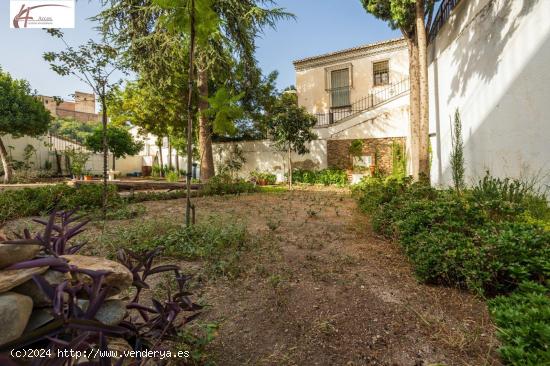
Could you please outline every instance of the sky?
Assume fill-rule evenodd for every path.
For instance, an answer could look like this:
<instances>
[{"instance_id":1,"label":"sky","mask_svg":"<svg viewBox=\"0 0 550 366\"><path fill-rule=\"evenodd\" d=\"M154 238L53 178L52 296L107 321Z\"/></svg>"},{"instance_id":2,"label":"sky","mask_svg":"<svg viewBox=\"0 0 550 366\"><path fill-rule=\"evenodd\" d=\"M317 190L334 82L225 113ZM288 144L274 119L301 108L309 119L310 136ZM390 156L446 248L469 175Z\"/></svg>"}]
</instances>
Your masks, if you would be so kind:
<instances>
[{"instance_id":1,"label":"sky","mask_svg":"<svg viewBox=\"0 0 550 366\"><path fill-rule=\"evenodd\" d=\"M399 32L393 31L384 23L367 14L362 7L359 0L277 0L278 6L295 15L296 19L283 20L279 22L276 29L266 29L258 38L257 60L265 74L275 70L279 71L277 86L282 89L295 83L295 74L292 62L294 60L400 36ZM9 0L0 0L0 38L2 42L0 54L0 66L14 77L20 79L26 79L39 94L55 96L70 99L75 90L89 91L88 87L74 77L62 77L53 72L42 58L43 53L47 51L58 51L65 48L60 39L53 38L42 29L9 29ZM77 0L75 29L64 29L65 38L70 45L77 46L91 38L98 39L94 23L87 19L100 11L99 0Z\"/></svg>"}]
</instances>

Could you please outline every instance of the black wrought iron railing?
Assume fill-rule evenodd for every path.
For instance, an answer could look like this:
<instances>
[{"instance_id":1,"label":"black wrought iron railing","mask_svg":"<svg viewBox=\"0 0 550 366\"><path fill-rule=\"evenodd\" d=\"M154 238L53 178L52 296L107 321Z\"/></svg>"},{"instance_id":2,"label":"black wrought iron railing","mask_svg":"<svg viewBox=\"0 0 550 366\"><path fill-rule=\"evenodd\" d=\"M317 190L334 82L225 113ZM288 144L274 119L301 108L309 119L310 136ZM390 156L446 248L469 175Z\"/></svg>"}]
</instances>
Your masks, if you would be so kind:
<instances>
[{"instance_id":1,"label":"black wrought iron railing","mask_svg":"<svg viewBox=\"0 0 550 366\"><path fill-rule=\"evenodd\" d=\"M434 39L438 32L441 28L447 21L451 13L456 6L461 0L443 0L440 5L438 10L434 18L434 20L429 31L429 38L431 42Z\"/></svg>"},{"instance_id":2,"label":"black wrought iron railing","mask_svg":"<svg viewBox=\"0 0 550 366\"><path fill-rule=\"evenodd\" d=\"M340 108L334 109L327 113L320 113L316 114L317 120L317 127L327 126L340 121L346 118L350 118L385 102L409 91L409 79L405 79L401 81L390 85L385 88L371 94L356 101L349 106Z\"/></svg>"},{"instance_id":3,"label":"black wrought iron railing","mask_svg":"<svg viewBox=\"0 0 550 366\"><path fill-rule=\"evenodd\" d=\"M337 88L329 89L331 100L331 105L336 108L345 107L349 107L350 103L350 87L341 87Z\"/></svg>"}]
</instances>

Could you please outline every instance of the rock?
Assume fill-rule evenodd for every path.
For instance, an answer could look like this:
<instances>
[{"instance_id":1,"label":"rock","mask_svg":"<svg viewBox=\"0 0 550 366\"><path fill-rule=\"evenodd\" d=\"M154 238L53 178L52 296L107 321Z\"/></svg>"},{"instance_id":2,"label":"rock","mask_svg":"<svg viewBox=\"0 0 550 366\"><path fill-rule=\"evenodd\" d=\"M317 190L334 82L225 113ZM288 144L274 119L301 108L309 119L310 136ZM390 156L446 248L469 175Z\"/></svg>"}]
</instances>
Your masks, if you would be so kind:
<instances>
[{"instance_id":1,"label":"rock","mask_svg":"<svg viewBox=\"0 0 550 366\"><path fill-rule=\"evenodd\" d=\"M35 257L39 252L41 247L38 245L28 245L24 244L20 245L14 244L0 244L0 269L7 267L12 264L31 259Z\"/></svg>"},{"instance_id":2,"label":"rock","mask_svg":"<svg viewBox=\"0 0 550 366\"><path fill-rule=\"evenodd\" d=\"M25 329L24 333L26 333L39 328L53 320L55 318L51 314L50 310L46 309L34 309L31 315L27 325Z\"/></svg>"},{"instance_id":3,"label":"rock","mask_svg":"<svg viewBox=\"0 0 550 366\"><path fill-rule=\"evenodd\" d=\"M44 273L49 267L37 267L35 268L20 269L8 270L0 270L0 293L3 293L12 289L26 282L31 279L33 275L38 274Z\"/></svg>"},{"instance_id":4,"label":"rock","mask_svg":"<svg viewBox=\"0 0 550 366\"><path fill-rule=\"evenodd\" d=\"M32 300L30 297L11 292L7 292L0 295L0 329L2 330L0 333L0 345L3 345L20 337L25 329L32 312L33 304Z\"/></svg>"},{"instance_id":5,"label":"rock","mask_svg":"<svg viewBox=\"0 0 550 366\"><path fill-rule=\"evenodd\" d=\"M102 323L108 325L118 325L124 318L127 312L126 305L123 301L119 300L107 300L100 308L96 314L95 318Z\"/></svg>"},{"instance_id":6,"label":"rock","mask_svg":"<svg viewBox=\"0 0 550 366\"><path fill-rule=\"evenodd\" d=\"M128 288L132 284L133 278L132 273L125 267L122 264L109 260L103 258L79 255L64 255L62 257L68 260L70 265L74 265L80 268L97 271L102 270L111 271L105 278L105 284L112 286L112 290L109 292L109 296L115 295ZM90 277L81 273L78 278L85 283L91 283L92 281Z\"/></svg>"},{"instance_id":7,"label":"rock","mask_svg":"<svg viewBox=\"0 0 550 366\"><path fill-rule=\"evenodd\" d=\"M14 288L13 291L22 294L29 296L33 299L34 307L43 307L51 305L51 301L45 294L37 285L35 281L32 279ZM61 283L65 280L71 280L70 274L52 270L47 270L42 276L46 281L52 285L57 285Z\"/></svg>"},{"instance_id":8,"label":"rock","mask_svg":"<svg viewBox=\"0 0 550 366\"><path fill-rule=\"evenodd\" d=\"M106 300L97 312L95 318L97 320L104 324L109 325L117 325L123 320L125 316L127 311L125 302L118 300ZM80 299L79 298L78 303L82 310L85 311L88 309L89 301Z\"/></svg>"}]
</instances>

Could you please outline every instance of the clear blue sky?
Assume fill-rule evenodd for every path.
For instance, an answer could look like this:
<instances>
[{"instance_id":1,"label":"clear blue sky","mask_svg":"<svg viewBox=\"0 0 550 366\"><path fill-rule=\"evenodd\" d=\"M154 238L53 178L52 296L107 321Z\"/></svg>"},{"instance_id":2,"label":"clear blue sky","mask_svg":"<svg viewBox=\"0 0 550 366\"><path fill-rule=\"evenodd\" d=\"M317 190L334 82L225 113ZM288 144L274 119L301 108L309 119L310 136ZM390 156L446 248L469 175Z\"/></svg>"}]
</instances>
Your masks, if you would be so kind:
<instances>
[{"instance_id":1,"label":"clear blue sky","mask_svg":"<svg viewBox=\"0 0 550 366\"><path fill-rule=\"evenodd\" d=\"M264 73L277 69L280 73L277 87L282 88L296 83L292 64L293 60L399 36L399 32L393 31L384 23L367 14L358 0L279 0L278 4L297 16L297 20L287 20L279 23L276 30L269 29L259 36L257 57ZM61 41L50 36L40 29L9 29L9 0L0 0L0 38L2 42L0 56L0 66L17 78L27 79L40 94L60 96L67 99L76 90L88 91L84 84L72 77L60 77L49 69L49 65L42 59L43 52L63 49ZM96 14L99 10L98 0L78 0L76 7L76 28L63 30L69 43L76 46L91 38L98 38L93 24L86 19Z\"/></svg>"}]
</instances>

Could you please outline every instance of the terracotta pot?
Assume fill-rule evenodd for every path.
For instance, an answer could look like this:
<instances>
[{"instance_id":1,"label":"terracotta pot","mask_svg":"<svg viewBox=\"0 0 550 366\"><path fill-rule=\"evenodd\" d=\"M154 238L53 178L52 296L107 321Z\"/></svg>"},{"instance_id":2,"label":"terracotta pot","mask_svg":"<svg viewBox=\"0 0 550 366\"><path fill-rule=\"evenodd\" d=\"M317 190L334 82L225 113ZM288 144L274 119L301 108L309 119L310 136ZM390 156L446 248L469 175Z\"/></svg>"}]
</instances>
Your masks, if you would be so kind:
<instances>
[{"instance_id":1,"label":"terracotta pot","mask_svg":"<svg viewBox=\"0 0 550 366\"><path fill-rule=\"evenodd\" d=\"M93 180L93 176L89 175L85 175L84 178L85 181L89 181Z\"/></svg>"},{"instance_id":2,"label":"terracotta pot","mask_svg":"<svg viewBox=\"0 0 550 366\"><path fill-rule=\"evenodd\" d=\"M376 167L375 165L371 165L370 168L370 172L372 177L373 176L375 175Z\"/></svg>"},{"instance_id":3,"label":"terracotta pot","mask_svg":"<svg viewBox=\"0 0 550 366\"><path fill-rule=\"evenodd\" d=\"M267 181L264 179L260 179L259 178L258 183L260 186L263 186L267 185Z\"/></svg>"}]
</instances>

